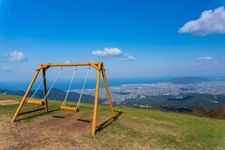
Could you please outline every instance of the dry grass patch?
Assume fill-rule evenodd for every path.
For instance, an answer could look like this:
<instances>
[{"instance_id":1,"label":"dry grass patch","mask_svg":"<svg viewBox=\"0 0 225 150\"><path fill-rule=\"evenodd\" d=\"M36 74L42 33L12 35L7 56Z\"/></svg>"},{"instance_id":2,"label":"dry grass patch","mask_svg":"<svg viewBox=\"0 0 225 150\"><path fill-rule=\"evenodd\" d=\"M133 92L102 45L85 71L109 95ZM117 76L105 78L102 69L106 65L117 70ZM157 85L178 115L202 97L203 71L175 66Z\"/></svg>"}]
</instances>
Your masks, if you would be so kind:
<instances>
[{"instance_id":1,"label":"dry grass patch","mask_svg":"<svg viewBox=\"0 0 225 150\"><path fill-rule=\"evenodd\" d=\"M15 100L7 99L5 100L0 100L0 106L4 106L13 105L19 104L19 102Z\"/></svg>"}]
</instances>

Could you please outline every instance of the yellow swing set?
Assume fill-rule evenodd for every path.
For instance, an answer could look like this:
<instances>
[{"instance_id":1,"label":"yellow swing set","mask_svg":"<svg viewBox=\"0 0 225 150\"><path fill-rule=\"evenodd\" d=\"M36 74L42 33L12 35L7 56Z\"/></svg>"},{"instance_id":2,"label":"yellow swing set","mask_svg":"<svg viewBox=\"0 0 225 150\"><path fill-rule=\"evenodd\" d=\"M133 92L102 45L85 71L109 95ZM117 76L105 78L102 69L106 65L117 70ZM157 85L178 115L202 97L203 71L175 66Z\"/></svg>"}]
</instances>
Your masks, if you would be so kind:
<instances>
[{"instance_id":1,"label":"yellow swing set","mask_svg":"<svg viewBox=\"0 0 225 150\"><path fill-rule=\"evenodd\" d=\"M79 110L80 103L83 93L86 83L88 75L90 70L90 66L89 66L84 80L82 88L80 94L78 101L75 107L67 106L65 104L67 100L68 96L70 92L72 83L74 79L75 75L77 71L77 67L76 69L74 69L71 80L69 84L69 87L68 87L66 95L64 100L61 106L60 105L61 110L65 110L70 111L78 112Z\"/></svg>"},{"instance_id":2,"label":"yellow swing set","mask_svg":"<svg viewBox=\"0 0 225 150\"><path fill-rule=\"evenodd\" d=\"M66 103L71 87L73 81L76 73L77 69L74 69L73 73L67 92L64 100L61 106L60 105L61 110L65 110L69 111L78 112L79 110L80 103L85 85L87 80L88 75L91 67L95 69L97 71L96 84L94 103L94 108L92 120L92 125L91 132L92 130L92 135L95 135L97 130L111 120L114 120L116 117L115 111L114 111L110 92L107 81L106 76L105 69L103 63L104 62L85 62L81 63L71 63L51 64L52 63L46 64L42 64L37 68L35 73L23 97L13 117L12 121L16 121L18 116L19 116L37 111L44 110L48 113L48 96L55 83L57 79L61 73L62 69L62 67L71 67L88 66L88 70L86 74L85 78L81 91L78 101L75 107L67 106ZM100 80L101 76L102 76L107 97L110 110L111 110L111 115L106 119L102 122L97 125L97 114L98 104L99 94ZM36 80L38 75L41 70L42 70L43 77L44 93L44 97L42 100L34 99L33 98L37 92L41 84L40 84L36 90L30 98L28 98L28 95L33 85ZM53 82L48 91L47 92L46 79L46 70L52 67L60 67L60 68ZM45 107L25 112L21 112L22 108L25 103L25 102L29 104L38 105L42 105Z\"/></svg>"}]
</instances>

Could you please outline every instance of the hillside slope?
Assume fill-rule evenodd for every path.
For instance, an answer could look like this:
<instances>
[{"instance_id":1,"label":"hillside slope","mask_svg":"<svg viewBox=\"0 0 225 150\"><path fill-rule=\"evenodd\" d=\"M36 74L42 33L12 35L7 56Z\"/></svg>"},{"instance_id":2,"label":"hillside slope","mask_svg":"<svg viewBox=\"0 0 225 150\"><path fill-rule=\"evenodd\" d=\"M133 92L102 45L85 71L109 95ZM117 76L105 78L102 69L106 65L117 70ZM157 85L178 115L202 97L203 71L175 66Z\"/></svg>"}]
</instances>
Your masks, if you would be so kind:
<instances>
[{"instance_id":1,"label":"hillside slope","mask_svg":"<svg viewBox=\"0 0 225 150\"><path fill-rule=\"evenodd\" d=\"M10 118L15 111L16 105L0 107L0 149L14 149L15 147L19 149L28 149L32 148L39 149L106 149L197 149L225 149L225 121L207 118L200 118L189 115L159 111L157 110L141 109L125 107L116 107L116 109L122 113L117 120L106 127L102 130L94 137L91 136L90 131L90 123L87 121L85 122L77 121L81 118L86 120L91 120L92 108L90 104L83 104L80 112L75 114L70 112L54 111L46 115L39 114L33 114L25 117L30 118L14 123L11 122ZM0 95L0 100L7 99L11 99L20 100L22 97L7 95ZM99 116L106 116L108 111L105 106L100 106L99 111ZM50 110L57 110L59 103L58 101L50 101ZM55 116L64 116L60 118L54 117Z\"/></svg>"}]
</instances>

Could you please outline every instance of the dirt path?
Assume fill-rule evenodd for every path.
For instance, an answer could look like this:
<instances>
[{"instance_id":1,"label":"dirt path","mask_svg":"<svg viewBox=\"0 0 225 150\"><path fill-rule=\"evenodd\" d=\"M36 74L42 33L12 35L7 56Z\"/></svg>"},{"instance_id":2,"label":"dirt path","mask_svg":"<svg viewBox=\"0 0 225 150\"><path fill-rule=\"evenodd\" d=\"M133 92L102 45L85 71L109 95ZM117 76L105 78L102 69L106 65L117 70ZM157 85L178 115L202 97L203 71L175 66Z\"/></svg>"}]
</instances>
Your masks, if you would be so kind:
<instances>
[{"instance_id":1,"label":"dirt path","mask_svg":"<svg viewBox=\"0 0 225 150\"><path fill-rule=\"evenodd\" d=\"M19 102L15 100L12 100L8 99L6 100L0 100L0 106L4 106L11 105L19 104Z\"/></svg>"},{"instance_id":2,"label":"dirt path","mask_svg":"<svg viewBox=\"0 0 225 150\"><path fill-rule=\"evenodd\" d=\"M71 112L65 112L61 113L60 112L60 116L49 116L36 119L30 122L17 122L15 123L11 121L9 117L3 115L0 119L0 149L14 150L15 149L25 149L23 150L30 149L34 150L43 149L52 149L56 150L66 149L70 150L71 149L93 149L84 139L80 139L82 138L81 134L88 133L90 130L90 122L76 120L80 117Z\"/></svg>"}]
</instances>

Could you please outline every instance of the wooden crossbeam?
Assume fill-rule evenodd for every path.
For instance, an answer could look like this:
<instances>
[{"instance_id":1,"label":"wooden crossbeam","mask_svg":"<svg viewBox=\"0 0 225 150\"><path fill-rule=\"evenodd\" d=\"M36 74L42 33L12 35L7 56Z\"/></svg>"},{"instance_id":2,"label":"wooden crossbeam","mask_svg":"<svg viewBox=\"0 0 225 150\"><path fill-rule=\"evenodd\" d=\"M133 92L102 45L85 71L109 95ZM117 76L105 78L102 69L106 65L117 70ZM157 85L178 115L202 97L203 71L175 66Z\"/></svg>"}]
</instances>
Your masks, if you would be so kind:
<instances>
[{"instance_id":1,"label":"wooden crossbeam","mask_svg":"<svg viewBox=\"0 0 225 150\"><path fill-rule=\"evenodd\" d=\"M23 112L19 113L18 116L19 116L31 113L43 110L45 110L44 106L43 108L41 108L34 110Z\"/></svg>"},{"instance_id":2,"label":"wooden crossbeam","mask_svg":"<svg viewBox=\"0 0 225 150\"><path fill-rule=\"evenodd\" d=\"M114 114L112 115L106 119L96 126L96 130L97 130L103 126L108 122L111 120L112 120L117 116Z\"/></svg>"}]
</instances>

